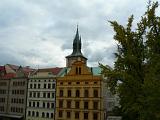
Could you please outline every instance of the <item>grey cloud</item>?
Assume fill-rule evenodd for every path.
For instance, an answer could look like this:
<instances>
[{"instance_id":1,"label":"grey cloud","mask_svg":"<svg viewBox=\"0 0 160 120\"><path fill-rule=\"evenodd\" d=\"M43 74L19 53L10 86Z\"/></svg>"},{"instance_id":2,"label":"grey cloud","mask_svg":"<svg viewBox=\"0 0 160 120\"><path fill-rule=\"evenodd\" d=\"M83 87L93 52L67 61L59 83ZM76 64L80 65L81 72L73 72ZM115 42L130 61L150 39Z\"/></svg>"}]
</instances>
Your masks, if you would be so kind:
<instances>
[{"instance_id":1,"label":"grey cloud","mask_svg":"<svg viewBox=\"0 0 160 120\"><path fill-rule=\"evenodd\" d=\"M1 46L6 46L0 48L0 55L4 57L0 61L1 64L9 63L24 64L30 64L30 66L35 66L32 62L28 63L27 60L33 60L35 59L40 62L41 66L55 66L55 64L60 64L58 59L65 59L65 52L72 49L72 44L76 29L76 24L79 23L79 30L82 37L82 50L85 56L88 57L88 61L90 65L97 64L98 61L109 64L113 65L114 58L113 54L115 51L115 47L112 43L112 39L114 34L113 30L107 20L116 20L122 24L125 24L129 15L133 13L135 16L135 22L143 14L146 7L146 2L142 1L124 0L120 2L116 0L108 0L106 3L106 0L95 0L91 2L88 2L84 0L75 1L75 0L37 0L25 0L21 1L17 0L7 0L1 1L0 8L0 36ZM54 51L50 51L54 55L46 53L46 51L50 50L47 45L43 46L46 42L53 43L55 47L60 46ZM102 46L91 46L95 43L99 43L100 42L106 44L106 47ZM59 58L58 53L64 53L64 58ZM15 54L11 54L14 50Z\"/></svg>"}]
</instances>

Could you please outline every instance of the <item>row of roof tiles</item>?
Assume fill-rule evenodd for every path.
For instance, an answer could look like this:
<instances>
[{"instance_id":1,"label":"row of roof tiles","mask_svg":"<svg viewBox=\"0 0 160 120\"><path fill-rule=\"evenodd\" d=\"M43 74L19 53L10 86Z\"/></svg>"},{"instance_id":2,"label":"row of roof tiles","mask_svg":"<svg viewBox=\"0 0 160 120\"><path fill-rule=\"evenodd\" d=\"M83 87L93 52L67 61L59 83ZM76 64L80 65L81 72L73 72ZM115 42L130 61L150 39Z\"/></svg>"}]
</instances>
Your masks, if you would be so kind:
<instances>
[{"instance_id":1,"label":"row of roof tiles","mask_svg":"<svg viewBox=\"0 0 160 120\"><path fill-rule=\"evenodd\" d=\"M49 72L53 74L51 75L59 76L63 77L66 73L66 69L68 71L70 71L70 68L64 67L65 68L54 67L56 68L51 68L35 69L31 68L27 66L28 67L24 67L10 64L7 64L3 66L0 66L0 78L3 79L8 79L16 77L19 77L17 76L19 71L21 71L22 74L23 72L24 77L27 77L29 75L33 75L39 72ZM94 75L100 75L101 71L102 70L98 67L92 67L93 76ZM8 71L8 68L5 66L7 66L11 69L14 71Z\"/></svg>"}]
</instances>

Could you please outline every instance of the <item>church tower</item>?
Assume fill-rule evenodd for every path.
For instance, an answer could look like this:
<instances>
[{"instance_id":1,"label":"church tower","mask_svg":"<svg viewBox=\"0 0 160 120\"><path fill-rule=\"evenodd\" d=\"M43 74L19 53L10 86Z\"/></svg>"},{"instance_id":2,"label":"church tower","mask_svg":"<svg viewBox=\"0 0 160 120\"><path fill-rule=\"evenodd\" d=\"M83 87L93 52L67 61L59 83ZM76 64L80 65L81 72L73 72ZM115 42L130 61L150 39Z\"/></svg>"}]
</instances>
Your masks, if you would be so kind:
<instances>
[{"instance_id":1,"label":"church tower","mask_svg":"<svg viewBox=\"0 0 160 120\"><path fill-rule=\"evenodd\" d=\"M87 58L83 56L82 52L81 51L81 45L82 47L81 42L81 37L79 35L78 27L77 25L77 29L75 37L73 41L73 51L71 55L67 56L66 57L66 67L71 67L74 62L77 61L81 61L85 63L86 65L87 63Z\"/></svg>"}]
</instances>

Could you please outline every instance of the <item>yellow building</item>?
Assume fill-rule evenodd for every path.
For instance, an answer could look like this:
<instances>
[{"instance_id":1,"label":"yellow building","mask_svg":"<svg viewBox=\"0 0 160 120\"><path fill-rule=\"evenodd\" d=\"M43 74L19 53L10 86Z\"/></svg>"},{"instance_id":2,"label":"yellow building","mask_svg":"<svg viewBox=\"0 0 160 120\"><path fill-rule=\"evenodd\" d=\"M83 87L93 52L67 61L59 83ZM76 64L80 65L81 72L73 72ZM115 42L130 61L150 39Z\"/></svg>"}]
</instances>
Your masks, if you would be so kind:
<instances>
[{"instance_id":1,"label":"yellow building","mask_svg":"<svg viewBox=\"0 0 160 120\"><path fill-rule=\"evenodd\" d=\"M73 42L73 50L72 54L66 57L66 68L63 69L60 74L60 77L57 78L56 97L56 115L55 119L58 120L103 120L103 110L102 87L102 78L100 74L100 70L98 67L94 68L89 68L87 65L87 58L85 58L81 52L81 39L79 36L78 29L77 27L77 32L75 38Z\"/></svg>"}]
</instances>

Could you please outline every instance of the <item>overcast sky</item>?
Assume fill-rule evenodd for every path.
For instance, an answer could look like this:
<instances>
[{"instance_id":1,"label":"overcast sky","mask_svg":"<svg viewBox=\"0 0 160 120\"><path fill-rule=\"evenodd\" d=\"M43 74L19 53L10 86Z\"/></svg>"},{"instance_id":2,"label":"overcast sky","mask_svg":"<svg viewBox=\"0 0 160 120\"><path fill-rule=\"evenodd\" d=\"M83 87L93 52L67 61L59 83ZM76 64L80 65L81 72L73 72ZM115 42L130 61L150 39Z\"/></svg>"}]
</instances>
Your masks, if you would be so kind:
<instances>
[{"instance_id":1,"label":"overcast sky","mask_svg":"<svg viewBox=\"0 0 160 120\"><path fill-rule=\"evenodd\" d=\"M82 38L82 51L84 56L88 58L88 66L98 66L98 62L109 65L113 66L114 62L114 54L116 51L116 44L113 38L114 33L112 28L107 21L109 20L114 21L114 20L118 21L121 25L126 25L128 17L133 14L135 19L134 21L135 23L140 20L140 16L143 15L146 10L148 0L0 0L0 66L8 63L20 65L25 66L31 66L35 68L40 67L65 67L65 56L71 54L72 50L72 43L75 35L77 23L79 26L79 32Z\"/></svg>"}]
</instances>

